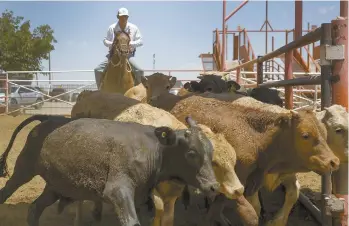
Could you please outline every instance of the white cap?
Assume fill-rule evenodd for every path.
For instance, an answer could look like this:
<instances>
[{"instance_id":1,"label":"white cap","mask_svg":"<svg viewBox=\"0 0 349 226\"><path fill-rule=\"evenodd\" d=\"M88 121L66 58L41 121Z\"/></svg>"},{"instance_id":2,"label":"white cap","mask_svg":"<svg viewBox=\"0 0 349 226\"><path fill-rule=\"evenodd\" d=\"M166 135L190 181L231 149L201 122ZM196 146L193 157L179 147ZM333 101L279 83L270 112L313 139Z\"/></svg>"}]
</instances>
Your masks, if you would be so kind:
<instances>
[{"instance_id":1,"label":"white cap","mask_svg":"<svg viewBox=\"0 0 349 226\"><path fill-rule=\"evenodd\" d=\"M128 10L125 8L120 8L118 11L118 16L130 16L128 14Z\"/></svg>"}]
</instances>

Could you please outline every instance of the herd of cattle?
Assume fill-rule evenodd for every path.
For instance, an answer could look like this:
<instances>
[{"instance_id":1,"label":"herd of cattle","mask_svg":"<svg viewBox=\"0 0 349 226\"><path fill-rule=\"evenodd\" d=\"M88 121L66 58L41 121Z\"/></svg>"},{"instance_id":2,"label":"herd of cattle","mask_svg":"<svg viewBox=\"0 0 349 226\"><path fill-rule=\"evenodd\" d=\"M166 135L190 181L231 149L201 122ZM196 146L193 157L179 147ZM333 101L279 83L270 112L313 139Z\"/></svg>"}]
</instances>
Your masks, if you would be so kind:
<instances>
[{"instance_id":1,"label":"herd of cattle","mask_svg":"<svg viewBox=\"0 0 349 226\"><path fill-rule=\"evenodd\" d=\"M8 146L0 160L0 177L8 175L6 160L17 135L25 126L36 120L41 121L29 133L24 147L17 159L13 174L0 191L0 202L4 203L19 187L28 182L36 175L40 175L46 182L45 191L28 207L28 226L38 226L40 217L45 208L59 200L58 213L62 212L67 205L78 201L76 212L81 212L83 201L88 200L94 202L93 216L96 222L101 221L103 202L113 206L121 226L141 226L137 212L143 204L156 211L151 224L155 226L174 226L175 204L180 196L184 205L189 205L191 195L199 190L207 210L203 226L220 225L286 225L292 208L298 198L300 186L295 173L312 171L321 174L337 170L341 161L348 161L348 115L344 106L334 105L318 113L308 109L296 111L284 109L282 101L276 90L265 88L244 89L234 82L222 80L219 76L209 75L200 77L200 82L190 82L176 95L169 93L177 78L158 73L142 78L142 83L123 94L95 91L84 91L79 95L69 118L59 116L35 115L26 119L15 129ZM285 187L285 200L273 219L264 222L261 215L261 187L273 192L281 186ZM232 219L222 212L228 206L236 217ZM81 224L81 219L76 219L76 225Z\"/></svg>"}]
</instances>

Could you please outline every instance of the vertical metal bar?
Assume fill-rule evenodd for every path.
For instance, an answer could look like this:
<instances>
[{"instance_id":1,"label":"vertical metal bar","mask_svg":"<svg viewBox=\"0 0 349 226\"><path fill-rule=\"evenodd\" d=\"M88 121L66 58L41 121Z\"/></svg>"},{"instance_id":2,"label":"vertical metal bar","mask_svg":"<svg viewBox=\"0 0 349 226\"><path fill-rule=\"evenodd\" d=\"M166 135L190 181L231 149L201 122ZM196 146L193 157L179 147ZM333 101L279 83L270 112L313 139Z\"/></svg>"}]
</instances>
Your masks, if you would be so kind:
<instances>
[{"instance_id":1,"label":"vertical metal bar","mask_svg":"<svg viewBox=\"0 0 349 226\"><path fill-rule=\"evenodd\" d=\"M318 94L318 85L315 85L314 99L313 108L314 112L317 108L317 104Z\"/></svg>"},{"instance_id":2,"label":"vertical metal bar","mask_svg":"<svg viewBox=\"0 0 349 226\"><path fill-rule=\"evenodd\" d=\"M257 65L257 83L258 85L263 83L263 62L258 62ZM259 59L263 56L259 56L257 58Z\"/></svg>"},{"instance_id":3,"label":"vertical metal bar","mask_svg":"<svg viewBox=\"0 0 349 226\"><path fill-rule=\"evenodd\" d=\"M228 41L228 34L226 31L226 43L225 47L226 45L225 52L225 60L228 60L228 43L227 45ZM227 24L225 29L226 29L227 32L228 30L228 26Z\"/></svg>"},{"instance_id":4,"label":"vertical metal bar","mask_svg":"<svg viewBox=\"0 0 349 226\"><path fill-rule=\"evenodd\" d=\"M324 110L325 107L329 107L331 104L331 88L330 79L332 72L331 66L331 62L325 59L325 45L332 45L331 30L331 23L325 23L321 25L322 33L320 43L321 59L321 110ZM331 176L328 172L327 174L323 175L321 179L322 185L321 209L322 217L322 226L332 226L332 219L331 214L329 210L326 206L326 200L331 194Z\"/></svg>"},{"instance_id":5,"label":"vertical metal bar","mask_svg":"<svg viewBox=\"0 0 349 226\"><path fill-rule=\"evenodd\" d=\"M225 69L225 54L226 38L226 31L225 26L226 22L225 17L226 19L226 0L223 0L223 10L222 27L223 32L222 37L222 46L221 50L222 48L221 58L222 62L221 60L221 70L224 71Z\"/></svg>"},{"instance_id":6,"label":"vertical metal bar","mask_svg":"<svg viewBox=\"0 0 349 226\"><path fill-rule=\"evenodd\" d=\"M268 24L269 26L268 19L268 0L266 0L266 15L265 24L266 28L265 33L265 54L269 53L268 52Z\"/></svg>"},{"instance_id":7,"label":"vertical metal bar","mask_svg":"<svg viewBox=\"0 0 349 226\"><path fill-rule=\"evenodd\" d=\"M243 32L244 36L243 34L244 40L244 45L246 45L246 29L244 27Z\"/></svg>"},{"instance_id":8,"label":"vertical metal bar","mask_svg":"<svg viewBox=\"0 0 349 226\"><path fill-rule=\"evenodd\" d=\"M49 72L50 70L49 75L49 90L51 87L51 82L52 78L51 71L51 60L50 51L49 54Z\"/></svg>"},{"instance_id":9,"label":"vertical metal bar","mask_svg":"<svg viewBox=\"0 0 349 226\"><path fill-rule=\"evenodd\" d=\"M340 16L345 18L348 17L348 0L340 0Z\"/></svg>"},{"instance_id":10,"label":"vertical metal bar","mask_svg":"<svg viewBox=\"0 0 349 226\"><path fill-rule=\"evenodd\" d=\"M239 85L241 82L241 68L237 68L236 73L236 81Z\"/></svg>"},{"instance_id":11,"label":"vertical metal bar","mask_svg":"<svg viewBox=\"0 0 349 226\"><path fill-rule=\"evenodd\" d=\"M302 37L302 21L303 23L302 16L302 8L303 4L302 0L296 0L295 3L295 23L294 36L294 40L296 40ZM301 53L301 49L303 48L300 48L300 55Z\"/></svg>"},{"instance_id":12,"label":"vertical metal bar","mask_svg":"<svg viewBox=\"0 0 349 226\"><path fill-rule=\"evenodd\" d=\"M272 51L274 51L274 36L272 36ZM274 57L272 60L272 72L274 72ZM274 75L273 73L273 77L274 79Z\"/></svg>"},{"instance_id":13,"label":"vertical metal bar","mask_svg":"<svg viewBox=\"0 0 349 226\"><path fill-rule=\"evenodd\" d=\"M5 111L7 115L9 111L9 101L10 103L9 98L9 77L7 72L6 74L6 79L5 84L6 82L5 86L6 90L5 91L5 101L6 107Z\"/></svg>"},{"instance_id":14,"label":"vertical metal bar","mask_svg":"<svg viewBox=\"0 0 349 226\"><path fill-rule=\"evenodd\" d=\"M220 39L219 35L218 28L216 28L216 50L217 50L215 55L217 63L216 68L217 66L217 70L219 70L221 67L221 62L220 60L221 56L219 52L221 47L220 43Z\"/></svg>"},{"instance_id":15,"label":"vertical metal bar","mask_svg":"<svg viewBox=\"0 0 349 226\"><path fill-rule=\"evenodd\" d=\"M333 45L345 45L344 52L345 50L344 60L337 60L333 62L333 72L335 76L339 76L339 81L333 84L333 91L332 93L334 102L343 106L348 110L348 48L348 19L341 19L332 21L333 27Z\"/></svg>"},{"instance_id":16,"label":"vertical metal bar","mask_svg":"<svg viewBox=\"0 0 349 226\"><path fill-rule=\"evenodd\" d=\"M309 69L310 65L310 54L309 56L310 50L310 45L309 43L307 47L309 52L307 55L307 66ZM308 32L310 29L310 24L308 21Z\"/></svg>"},{"instance_id":17,"label":"vertical metal bar","mask_svg":"<svg viewBox=\"0 0 349 226\"><path fill-rule=\"evenodd\" d=\"M233 44L234 48L233 53L233 60L237 60L238 58L239 41L239 36L234 34Z\"/></svg>"},{"instance_id":18,"label":"vertical metal bar","mask_svg":"<svg viewBox=\"0 0 349 226\"><path fill-rule=\"evenodd\" d=\"M288 51L290 52L285 53L285 73L284 80L289 80L293 78L293 70L292 66L293 60L293 50ZM293 87L291 86L286 86L285 89L285 107L288 109L293 109Z\"/></svg>"},{"instance_id":19,"label":"vertical metal bar","mask_svg":"<svg viewBox=\"0 0 349 226\"><path fill-rule=\"evenodd\" d=\"M338 77L340 81L332 83L332 100L333 104L338 104L344 106L348 112L348 49L348 19L339 19L335 20L332 20L332 43L335 45L344 45L344 60L335 60L332 65L333 71L333 75ZM341 161L340 166L338 171L334 172L332 176L333 180L333 187L336 189L333 192L337 198L342 198L345 200L344 211L339 217L340 225L347 225L348 217L348 159L343 159L345 160L340 159ZM348 16L348 2L341 1L341 16L346 17ZM333 219L333 224L338 225L334 222L338 219ZM346 12L342 9L346 7Z\"/></svg>"}]
</instances>

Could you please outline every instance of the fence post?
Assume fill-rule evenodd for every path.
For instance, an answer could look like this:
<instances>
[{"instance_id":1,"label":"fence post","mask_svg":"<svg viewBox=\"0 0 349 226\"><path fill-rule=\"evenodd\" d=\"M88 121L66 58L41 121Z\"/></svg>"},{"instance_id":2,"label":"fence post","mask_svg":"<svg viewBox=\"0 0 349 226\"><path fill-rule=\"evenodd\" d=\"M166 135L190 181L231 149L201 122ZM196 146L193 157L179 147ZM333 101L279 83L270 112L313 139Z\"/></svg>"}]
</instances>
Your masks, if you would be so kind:
<instances>
[{"instance_id":1,"label":"fence post","mask_svg":"<svg viewBox=\"0 0 349 226\"><path fill-rule=\"evenodd\" d=\"M236 81L239 85L241 82L241 68L237 68L236 73Z\"/></svg>"},{"instance_id":2,"label":"fence post","mask_svg":"<svg viewBox=\"0 0 349 226\"><path fill-rule=\"evenodd\" d=\"M292 66L293 60L293 50L288 51L290 52L285 53L285 71L284 80L289 80L293 78L293 70ZM285 105L286 109L293 109L293 87L291 86L286 86L285 89Z\"/></svg>"},{"instance_id":3,"label":"fence post","mask_svg":"<svg viewBox=\"0 0 349 226\"><path fill-rule=\"evenodd\" d=\"M315 88L314 96L313 109L315 112L317 110L317 106L318 94L318 85L315 85L314 89Z\"/></svg>"},{"instance_id":4,"label":"fence post","mask_svg":"<svg viewBox=\"0 0 349 226\"><path fill-rule=\"evenodd\" d=\"M5 95L5 102L6 106L5 111L7 115L9 111L9 77L7 71L6 73L6 79L5 84L6 82L5 87L6 88Z\"/></svg>"},{"instance_id":5,"label":"fence post","mask_svg":"<svg viewBox=\"0 0 349 226\"><path fill-rule=\"evenodd\" d=\"M331 62L325 58L326 45L332 45L331 30L331 23L323 23L321 26L322 31L321 35L320 46L321 79L321 110L324 110L325 107L329 107L331 104L331 88L330 79L332 72L331 66ZM330 211L326 204L326 199L329 199L332 192L331 179L331 174L327 173L321 177L321 194L322 192L321 199L322 226L332 226L332 219Z\"/></svg>"},{"instance_id":6,"label":"fence post","mask_svg":"<svg viewBox=\"0 0 349 226\"><path fill-rule=\"evenodd\" d=\"M257 83L258 85L263 83L263 62L261 62L257 61ZM262 56L258 56L258 59L262 58Z\"/></svg>"},{"instance_id":7,"label":"fence post","mask_svg":"<svg viewBox=\"0 0 349 226\"><path fill-rule=\"evenodd\" d=\"M333 104L338 104L344 106L348 112L348 86L347 88L348 80L348 18L342 19L332 20L332 27L333 39L332 41L333 45L344 45L344 60L333 60L333 76L338 76L339 80L340 81L332 83L332 100ZM344 213L340 215L340 219L338 219L342 223L336 223L337 219L332 219L334 225L348 225L347 220L348 222L348 160L344 161L341 160L339 170L333 173L332 177L333 181L333 192L337 198L343 198L345 202L344 205ZM341 1L341 6L344 4L348 4L348 2ZM347 13L348 7L346 5L346 10L342 13Z\"/></svg>"}]
</instances>

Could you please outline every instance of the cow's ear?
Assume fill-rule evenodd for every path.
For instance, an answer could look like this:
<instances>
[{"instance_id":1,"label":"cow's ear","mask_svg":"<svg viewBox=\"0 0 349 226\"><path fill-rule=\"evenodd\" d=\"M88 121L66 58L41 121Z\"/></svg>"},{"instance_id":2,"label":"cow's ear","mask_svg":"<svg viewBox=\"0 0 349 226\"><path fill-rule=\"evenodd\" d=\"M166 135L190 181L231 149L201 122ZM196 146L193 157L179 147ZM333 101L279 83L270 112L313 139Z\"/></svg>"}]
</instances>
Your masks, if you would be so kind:
<instances>
[{"instance_id":1,"label":"cow's ear","mask_svg":"<svg viewBox=\"0 0 349 226\"><path fill-rule=\"evenodd\" d=\"M141 82L146 89L148 88L148 80L146 76L141 76Z\"/></svg>"},{"instance_id":2,"label":"cow's ear","mask_svg":"<svg viewBox=\"0 0 349 226\"><path fill-rule=\"evenodd\" d=\"M157 127L154 132L160 143L164 145L172 145L176 143L176 135L174 131L170 128L165 126L161 127Z\"/></svg>"}]
</instances>

